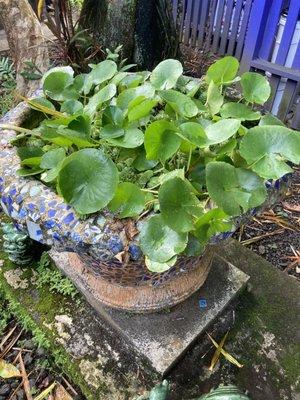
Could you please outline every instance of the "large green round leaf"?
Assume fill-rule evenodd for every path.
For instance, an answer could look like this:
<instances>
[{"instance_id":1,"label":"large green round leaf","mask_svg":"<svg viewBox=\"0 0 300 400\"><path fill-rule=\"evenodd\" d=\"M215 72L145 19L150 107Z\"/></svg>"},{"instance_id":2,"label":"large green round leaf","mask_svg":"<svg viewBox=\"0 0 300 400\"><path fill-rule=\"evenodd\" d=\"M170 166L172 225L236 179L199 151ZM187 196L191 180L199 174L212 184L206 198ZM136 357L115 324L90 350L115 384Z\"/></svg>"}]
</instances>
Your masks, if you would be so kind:
<instances>
[{"instance_id":1,"label":"large green round leaf","mask_svg":"<svg viewBox=\"0 0 300 400\"><path fill-rule=\"evenodd\" d=\"M38 97L40 98L35 98L31 100L30 105L31 108L37 110L37 111L41 111L42 110L38 107L40 106L45 107L51 110L55 111L55 107L50 101L43 97ZM35 103L38 106L36 107L35 108Z\"/></svg>"},{"instance_id":2,"label":"large green round leaf","mask_svg":"<svg viewBox=\"0 0 300 400\"><path fill-rule=\"evenodd\" d=\"M220 85L230 82L236 77L237 72L239 68L239 63L237 59L231 56L227 56L212 64L209 68L207 72L207 76L210 81L212 80L215 84Z\"/></svg>"},{"instance_id":3,"label":"large green round leaf","mask_svg":"<svg viewBox=\"0 0 300 400\"><path fill-rule=\"evenodd\" d=\"M56 134L68 139L79 148L90 147L96 147L96 143L92 141L90 136L91 124L89 116L83 114L74 117L68 124L67 127L64 125L59 125L57 128Z\"/></svg>"},{"instance_id":4,"label":"large green round leaf","mask_svg":"<svg viewBox=\"0 0 300 400\"><path fill-rule=\"evenodd\" d=\"M221 107L224 101L224 98L220 90L219 86L215 84L213 80L211 80L208 87L207 94L207 98L206 103L208 107L211 114L212 115L219 113Z\"/></svg>"},{"instance_id":5,"label":"large green round leaf","mask_svg":"<svg viewBox=\"0 0 300 400\"><path fill-rule=\"evenodd\" d=\"M211 145L221 143L233 136L238 130L241 124L240 120L234 119L225 119L217 122L213 124L208 125L205 129L205 132L207 136L208 140L207 145Z\"/></svg>"},{"instance_id":6,"label":"large green round leaf","mask_svg":"<svg viewBox=\"0 0 300 400\"><path fill-rule=\"evenodd\" d=\"M150 260L161 263L165 263L185 249L188 237L186 233L178 233L167 226L160 215L155 215L143 223L139 239L141 248L143 252Z\"/></svg>"},{"instance_id":7,"label":"large green round leaf","mask_svg":"<svg viewBox=\"0 0 300 400\"><path fill-rule=\"evenodd\" d=\"M111 124L117 126L122 126L124 121L124 116L123 112L119 107L115 106L107 106L103 112L102 117L102 126L103 126L107 124Z\"/></svg>"},{"instance_id":8,"label":"large green round leaf","mask_svg":"<svg viewBox=\"0 0 300 400\"><path fill-rule=\"evenodd\" d=\"M170 227L177 232L188 232L194 229L194 220L202 214L203 210L199 201L193 192L189 183L179 178L168 179L160 188L158 196L161 214L163 221Z\"/></svg>"},{"instance_id":9,"label":"large green round leaf","mask_svg":"<svg viewBox=\"0 0 300 400\"><path fill-rule=\"evenodd\" d=\"M91 149L84 149L72 154L64 160L63 164L58 176L58 189L60 193L68 203L72 205L79 214L89 214L101 210L110 202L114 195L118 182L118 172L116 167L112 160L105 155L101 150Z\"/></svg>"},{"instance_id":10,"label":"large green round leaf","mask_svg":"<svg viewBox=\"0 0 300 400\"><path fill-rule=\"evenodd\" d=\"M108 84L91 97L88 103L85 107L84 110L88 115L92 115L100 108L103 103L110 100L115 96L116 92L116 85L114 84Z\"/></svg>"},{"instance_id":11,"label":"large green round leaf","mask_svg":"<svg viewBox=\"0 0 300 400\"><path fill-rule=\"evenodd\" d=\"M258 73L252 72L245 72L241 77L241 84L243 91L243 95L246 100L251 103L263 104L269 99L271 92L271 88L269 83L267 79L262 75Z\"/></svg>"},{"instance_id":12,"label":"large green round leaf","mask_svg":"<svg viewBox=\"0 0 300 400\"><path fill-rule=\"evenodd\" d=\"M168 89L174 88L176 84L178 79L183 73L183 68L181 64L178 60L171 59L167 59L158 64L151 74L150 81L155 88L159 90Z\"/></svg>"},{"instance_id":13,"label":"large green round leaf","mask_svg":"<svg viewBox=\"0 0 300 400\"><path fill-rule=\"evenodd\" d=\"M96 85L98 85L110 79L114 76L117 71L117 66L115 62L111 60L105 60L95 65L89 75L91 76L92 82Z\"/></svg>"},{"instance_id":14,"label":"large green round leaf","mask_svg":"<svg viewBox=\"0 0 300 400\"><path fill-rule=\"evenodd\" d=\"M242 168L236 168L233 166L224 162L210 162L206 168L206 179L207 189L211 199L229 215L233 215L236 216L241 214L241 211L245 212L250 209L256 207L264 202L266 195L266 189L263 180L253 172Z\"/></svg>"},{"instance_id":15,"label":"large green round leaf","mask_svg":"<svg viewBox=\"0 0 300 400\"><path fill-rule=\"evenodd\" d=\"M22 146L17 148L17 153L21 160L23 160L34 157L40 157L44 155L42 148L36 147L25 147Z\"/></svg>"},{"instance_id":16,"label":"large green round leaf","mask_svg":"<svg viewBox=\"0 0 300 400\"><path fill-rule=\"evenodd\" d=\"M180 131L179 135L190 143L194 144L195 146L202 147L206 147L208 142L208 140L205 131L202 126L198 123L194 122L187 122L180 125Z\"/></svg>"},{"instance_id":17,"label":"large green round leaf","mask_svg":"<svg viewBox=\"0 0 300 400\"><path fill-rule=\"evenodd\" d=\"M125 90L121 92L117 99L117 106L124 110L128 108L131 102L136 100L137 99L142 96L142 100L147 98L148 99L152 99L155 94L155 90L153 86L149 83L146 83L142 85L134 88L130 88Z\"/></svg>"},{"instance_id":18,"label":"large green round leaf","mask_svg":"<svg viewBox=\"0 0 300 400\"><path fill-rule=\"evenodd\" d=\"M149 271L156 273L162 273L168 270L173 266L175 265L177 260L177 255L170 260L164 263L160 263L155 261L150 260L148 257L145 257L145 263Z\"/></svg>"},{"instance_id":19,"label":"large green round leaf","mask_svg":"<svg viewBox=\"0 0 300 400\"><path fill-rule=\"evenodd\" d=\"M60 101L65 100L65 96L64 96L63 92L67 87L73 83L73 76L74 72L72 68L68 66L66 67L56 67L51 69L44 75L42 80L43 90L46 95L51 98L55 100Z\"/></svg>"},{"instance_id":20,"label":"large green round leaf","mask_svg":"<svg viewBox=\"0 0 300 400\"><path fill-rule=\"evenodd\" d=\"M66 113L70 115L78 114L83 112L83 105L80 101L72 99L71 100L67 100L62 103L60 111L64 113Z\"/></svg>"},{"instance_id":21,"label":"large green round leaf","mask_svg":"<svg viewBox=\"0 0 300 400\"><path fill-rule=\"evenodd\" d=\"M125 130L122 128L118 126L110 124L106 124L108 125L103 126L100 131L100 137L103 138L118 138L125 135Z\"/></svg>"},{"instance_id":22,"label":"large green round leaf","mask_svg":"<svg viewBox=\"0 0 300 400\"><path fill-rule=\"evenodd\" d=\"M238 119L242 121L252 121L260 119L261 115L259 111L254 111L250 108L244 104L240 103L233 102L229 102L224 104L220 111L222 118L233 118Z\"/></svg>"},{"instance_id":23,"label":"large green round leaf","mask_svg":"<svg viewBox=\"0 0 300 400\"><path fill-rule=\"evenodd\" d=\"M146 154L144 148L140 149L139 148L139 152L135 159L133 163L133 167L139 171L141 172L144 171L149 170L155 167L158 163L158 161L156 160L149 160L146 158Z\"/></svg>"},{"instance_id":24,"label":"large green round leaf","mask_svg":"<svg viewBox=\"0 0 300 400\"><path fill-rule=\"evenodd\" d=\"M17 170L17 175L22 177L29 176L37 175L43 172L44 170L40 168L33 169L25 168L21 168Z\"/></svg>"},{"instance_id":25,"label":"large green round leaf","mask_svg":"<svg viewBox=\"0 0 300 400\"><path fill-rule=\"evenodd\" d=\"M245 159L252 170L265 179L277 179L288 173L293 171L286 163L286 160L290 161L296 164L300 164L300 145L299 132L277 125L252 127L243 138L240 145L240 154Z\"/></svg>"},{"instance_id":26,"label":"large green round leaf","mask_svg":"<svg viewBox=\"0 0 300 400\"><path fill-rule=\"evenodd\" d=\"M40 164L40 167L44 169L51 169L57 167L57 165L63 161L66 155L65 152L64 148L58 148L49 151L42 156Z\"/></svg>"},{"instance_id":27,"label":"large green round leaf","mask_svg":"<svg viewBox=\"0 0 300 400\"><path fill-rule=\"evenodd\" d=\"M129 110L128 117L129 122L135 121L145 117L149 115L151 111L157 104L157 100L146 99L139 104Z\"/></svg>"},{"instance_id":28,"label":"large green round leaf","mask_svg":"<svg viewBox=\"0 0 300 400\"><path fill-rule=\"evenodd\" d=\"M193 100L189 97L175 90L167 90L163 91L160 91L159 94L161 98L167 102L167 104L171 106L175 112L186 118L191 118L197 115L199 110L197 106Z\"/></svg>"},{"instance_id":29,"label":"large green round leaf","mask_svg":"<svg viewBox=\"0 0 300 400\"><path fill-rule=\"evenodd\" d=\"M108 137L106 137L106 141L112 145L125 148L134 148L138 147L143 144L144 139L144 135L142 131L137 128L129 128L125 130L125 134L123 136L114 138Z\"/></svg>"},{"instance_id":30,"label":"large green round leaf","mask_svg":"<svg viewBox=\"0 0 300 400\"><path fill-rule=\"evenodd\" d=\"M176 126L172 123L168 121L164 120L160 120L154 122L149 125L145 133L144 144L148 160L159 160L164 162L172 156L178 149L181 143L180 137L175 134Z\"/></svg>"},{"instance_id":31,"label":"large green round leaf","mask_svg":"<svg viewBox=\"0 0 300 400\"><path fill-rule=\"evenodd\" d=\"M114 212L118 212L120 218L133 217L139 215L143 211L145 204L146 199L145 195L141 189L135 184L128 182L121 182L118 186L115 195L107 207Z\"/></svg>"},{"instance_id":32,"label":"large green round leaf","mask_svg":"<svg viewBox=\"0 0 300 400\"><path fill-rule=\"evenodd\" d=\"M262 116L259 123L259 126L270 125L274 125L285 126L283 122L278 118L275 116L271 114L266 114Z\"/></svg>"},{"instance_id":33,"label":"large green round leaf","mask_svg":"<svg viewBox=\"0 0 300 400\"><path fill-rule=\"evenodd\" d=\"M210 210L204 214L196 221L194 234L203 245L207 243L211 237L219 233L229 231L232 229L232 223L228 222L228 215L221 209L215 208Z\"/></svg>"}]
</instances>

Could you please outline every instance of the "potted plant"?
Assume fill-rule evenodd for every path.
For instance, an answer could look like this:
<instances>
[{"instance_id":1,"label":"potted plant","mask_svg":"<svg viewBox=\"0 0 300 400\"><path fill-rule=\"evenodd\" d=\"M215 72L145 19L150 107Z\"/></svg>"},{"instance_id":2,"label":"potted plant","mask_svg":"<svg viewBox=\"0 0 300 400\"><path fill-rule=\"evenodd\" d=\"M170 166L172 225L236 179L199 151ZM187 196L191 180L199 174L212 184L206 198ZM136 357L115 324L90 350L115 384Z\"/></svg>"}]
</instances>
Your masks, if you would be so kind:
<instances>
[{"instance_id":1,"label":"potted plant","mask_svg":"<svg viewBox=\"0 0 300 400\"><path fill-rule=\"evenodd\" d=\"M151 311L173 305L183 300L201 286L207 276L213 254L213 244L232 235L242 218L275 201L285 188L288 174L292 172L291 163L298 164L300 159L299 133L289 129L275 117L261 114L254 105L263 105L270 97L270 86L266 78L256 72L247 72L237 77L239 63L234 57L224 57L209 68L205 77L200 80L183 76L183 69L180 61L169 59L160 63L151 73L147 71L131 73L121 69L111 59L92 66L90 72L75 76L71 67L57 67L50 70L43 76L43 94L21 104L4 117L0 169L0 183L1 203L4 211L16 221L20 228L26 228L32 238L61 250L76 252L87 266L87 278L100 283L98 294L101 301L114 307L143 311ZM240 98L234 101L228 99L229 87L239 81L242 89ZM39 112L39 118L34 117L35 124L30 123L30 108Z\"/></svg>"}]
</instances>

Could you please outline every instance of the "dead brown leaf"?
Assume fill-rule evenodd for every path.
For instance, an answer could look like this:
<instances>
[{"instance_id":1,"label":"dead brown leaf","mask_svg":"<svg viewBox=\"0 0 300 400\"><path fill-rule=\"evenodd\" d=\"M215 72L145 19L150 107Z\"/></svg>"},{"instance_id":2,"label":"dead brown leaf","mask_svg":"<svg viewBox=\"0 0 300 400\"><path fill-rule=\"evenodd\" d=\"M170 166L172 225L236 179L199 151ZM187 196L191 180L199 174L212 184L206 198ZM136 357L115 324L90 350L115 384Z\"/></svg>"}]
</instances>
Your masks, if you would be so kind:
<instances>
[{"instance_id":1,"label":"dead brown leaf","mask_svg":"<svg viewBox=\"0 0 300 400\"><path fill-rule=\"evenodd\" d=\"M298 204L291 204L286 202L282 202L283 207L287 210L290 211L296 212L300 212L300 205Z\"/></svg>"},{"instance_id":2,"label":"dead brown leaf","mask_svg":"<svg viewBox=\"0 0 300 400\"><path fill-rule=\"evenodd\" d=\"M126 235L130 242L138 233L138 231L137 229L134 221L130 219L126 222L125 229Z\"/></svg>"},{"instance_id":3,"label":"dead brown leaf","mask_svg":"<svg viewBox=\"0 0 300 400\"><path fill-rule=\"evenodd\" d=\"M27 398L27 400L33 400L31 393L31 390L27 374L21 353L20 352L19 357L20 367L22 375L23 383L24 390Z\"/></svg>"},{"instance_id":4,"label":"dead brown leaf","mask_svg":"<svg viewBox=\"0 0 300 400\"><path fill-rule=\"evenodd\" d=\"M73 400L73 398L71 396L62 385L58 383L55 389L53 395L52 393L53 399L54 400Z\"/></svg>"}]
</instances>

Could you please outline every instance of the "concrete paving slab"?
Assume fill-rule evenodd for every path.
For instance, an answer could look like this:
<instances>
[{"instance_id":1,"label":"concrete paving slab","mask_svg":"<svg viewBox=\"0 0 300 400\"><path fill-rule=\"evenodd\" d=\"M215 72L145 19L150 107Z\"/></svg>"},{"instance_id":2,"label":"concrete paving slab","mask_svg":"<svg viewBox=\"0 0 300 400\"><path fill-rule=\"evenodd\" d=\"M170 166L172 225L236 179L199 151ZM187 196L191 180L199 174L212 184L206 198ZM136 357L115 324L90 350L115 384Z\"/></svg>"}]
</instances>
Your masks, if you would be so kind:
<instances>
[{"instance_id":1,"label":"concrete paving slab","mask_svg":"<svg viewBox=\"0 0 300 400\"><path fill-rule=\"evenodd\" d=\"M250 277L230 263L215 256L209 277L201 289L187 300L170 310L164 312L148 314L132 314L108 308L96 303L96 309L101 315L132 347L134 351L141 355L142 359L146 359L152 368L161 375L165 375L183 355L197 338L204 334L209 325L215 320L236 296ZM72 263L68 253L59 253L51 251L50 255L58 267L75 282L77 286L85 295L90 303L95 306L95 300L90 294L85 276L78 277Z\"/></svg>"}]
</instances>

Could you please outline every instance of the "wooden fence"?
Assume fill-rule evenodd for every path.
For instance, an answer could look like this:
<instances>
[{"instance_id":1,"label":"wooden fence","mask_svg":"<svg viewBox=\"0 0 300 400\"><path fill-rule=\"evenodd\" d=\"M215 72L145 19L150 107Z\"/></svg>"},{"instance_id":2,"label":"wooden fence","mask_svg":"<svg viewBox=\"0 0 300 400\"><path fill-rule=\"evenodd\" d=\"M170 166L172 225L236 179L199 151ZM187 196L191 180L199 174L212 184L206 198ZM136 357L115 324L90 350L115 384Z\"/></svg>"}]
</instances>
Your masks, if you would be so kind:
<instances>
[{"instance_id":1,"label":"wooden fence","mask_svg":"<svg viewBox=\"0 0 300 400\"><path fill-rule=\"evenodd\" d=\"M255 70L259 72L264 73L268 76L272 87L272 95L267 107L282 120L289 119L291 127L296 129L300 129L300 18L300 0L291 0L288 2L281 0L254 0L241 61L241 71Z\"/></svg>"},{"instance_id":2,"label":"wooden fence","mask_svg":"<svg viewBox=\"0 0 300 400\"><path fill-rule=\"evenodd\" d=\"M255 70L269 76L272 89L272 96L266 107L282 120L289 120L289 124L294 128L300 129L300 0L173 0L174 18L178 18L179 13L181 40L185 45L199 47L199 49L219 55L231 55L237 57L241 62L241 72Z\"/></svg>"},{"instance_id":3,"label":"wooden fence","mask_svg":"<svg viewBox=\"0 0 300 400\"><path fill-rule=\"evenodd\" d=\"M181 0L173 0L174 17L175 16L181 4L180 16L181 22L181 41L186 45L196 46L202 49L204 45L207 50L219 55L223 55L227 54L232 55L240 59L243 51L245 36L253 0Z\"/></svg>"}]
</instances>

